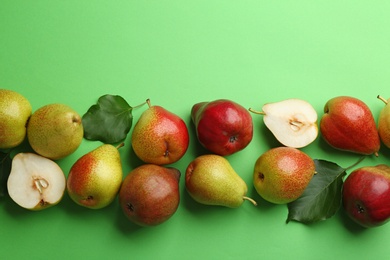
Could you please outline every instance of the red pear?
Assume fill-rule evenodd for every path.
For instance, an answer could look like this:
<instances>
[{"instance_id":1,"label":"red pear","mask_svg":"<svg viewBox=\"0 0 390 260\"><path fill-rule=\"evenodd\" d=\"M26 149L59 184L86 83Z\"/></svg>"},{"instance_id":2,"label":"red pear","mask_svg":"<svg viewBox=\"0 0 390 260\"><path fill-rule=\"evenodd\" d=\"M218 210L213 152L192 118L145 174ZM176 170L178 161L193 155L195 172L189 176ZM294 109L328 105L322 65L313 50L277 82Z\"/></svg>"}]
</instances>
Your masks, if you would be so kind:
<instances>
[{"instance_id":1,"label":"red pear","mask_svg":"<svg viewBox=\"0 0 390 260\"><path fill-rule=\"evenodd\" d=\"M328 144L337 149L366 155L377 154L380 148L380 140L372 112L364 102L356 98L347 96L339 96L329 100L325 105L324 110L325 114L322 116L320 124L320 130L324 139Z\"/></svg>"},{"instance_id":2,"label":"red pear","mask_svg":"<svg viewBox=\"0 0 390 260\"><path fill-rule=\"evenodd\" d=\"M191 114L193 122L195 126L197 136L199 141L205 148L214 153L223 156L232 154L243 149L251 142L253 135L253 125L251 116L248 110L233 101L224 99L220 99L214 101L197 103L192 107Z\"/></svg>"},{"instance_id":3,"label":"red pear","mask_svg":"<svg viewBox=\"0 0 390 260\"><path fill-rule=\"evenodd\" d=\"M383 225L390 220L390 167L382 164L383 165L371 166L366 166L355 170L348 175L344 182L342 195L344 208L349 217L359 224L364 227L374 227Z\"/></svg>"}]
</instances>

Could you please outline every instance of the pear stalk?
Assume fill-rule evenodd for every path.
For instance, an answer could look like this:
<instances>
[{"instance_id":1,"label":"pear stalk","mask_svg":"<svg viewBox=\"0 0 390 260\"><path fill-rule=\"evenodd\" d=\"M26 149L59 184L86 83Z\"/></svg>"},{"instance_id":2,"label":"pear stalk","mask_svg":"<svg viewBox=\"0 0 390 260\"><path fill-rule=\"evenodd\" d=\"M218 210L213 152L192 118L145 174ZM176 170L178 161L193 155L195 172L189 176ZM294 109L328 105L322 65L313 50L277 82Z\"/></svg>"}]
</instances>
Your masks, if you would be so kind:
<instances>
[{"instance_id":1,"label":"pear stalk","mask_svg":"<svg viewBox=\"0 0 390 260\"><path fill-rule=\"evenodd\" d=\"M253 113L261 115L266 115L266 113L262 111L258 111L251 108L248 109L248 110Z\"/></svg>"},{"instance_id":2,"label":"pear stalk","mask_svg":"<svg viewBox=\"0 0 390 260\"><path fill-rule=\"evenodd\" d=\"M257 206L257 202L253 199L249 197L245 196L244 195L243 200L247 200L251 202L254 206Z\"/></svg>"},{"instance_id":3,"label":"pear stalk","mask_svg":"<svg viewBox=\"0 0 390 260\"><path fill-rule=\"evenodd\" d=\"M381 100L386 104L388 104L388 101L384 98L382 96L378 95L377 98Z\"/></svg>"}]
</instances>

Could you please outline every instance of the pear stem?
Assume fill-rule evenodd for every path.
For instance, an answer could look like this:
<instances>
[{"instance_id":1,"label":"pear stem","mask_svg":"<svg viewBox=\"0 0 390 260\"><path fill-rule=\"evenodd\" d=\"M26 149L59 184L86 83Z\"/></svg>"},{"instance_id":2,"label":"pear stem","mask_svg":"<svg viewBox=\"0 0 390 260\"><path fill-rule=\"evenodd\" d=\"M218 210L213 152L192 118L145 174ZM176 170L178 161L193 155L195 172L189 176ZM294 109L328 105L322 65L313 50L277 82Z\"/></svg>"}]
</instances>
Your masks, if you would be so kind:
<instances>
[{"instance_id":1,"label":"pear stem","mask_svg":"<svg viewBox=\"0 0 390 260\"><path fill-rule=\"evenodd\" d=\"M246 200L250 201L254 206L257 206L257 202L251 198L246 196L243 196L243 199Z\"/></svg>"},{"instance_id":2,"label":"pear stem","mask_svg":"<svg viewBox=\"0 0 390 260\"><path fill-rule=\"evenodd\" d=\"M248 110L253 113L261 115L267 115L262 111L258 111L251 108L248 109Z\"/></svg>"},{"instance_id":3,"label":"pear stem","mask_svg":"<svg viewBox=\"0 0 390 260\"><path fill-rule=\"evenodd\" d=\"M119 144L116 146L116 149L118 149L124 146L124 143L123 142Z\"/></svg>"},{"instance_id":4,"label":"pear stem","mask_svg":"<svg viewBox=\"0 0 390 260\"><path fill-rule=\"evenodd\" d=\"M150 108L152 106L151 103L150 99L148 98L146 101L147 104Z\"/></svg>"},{"instance_id":5,"label":"pear stem","mask_svg":"<svg viewBox=\"0 0 390 260\"><path fill-rule=\"evenodd\" d=\"M147 104L151 103L147 101L150 99L147 99L146 102L144 102L133 107L132 106L133 109L138 108L146 104Z\"/></svg>"},{"instance_id":6,"label":"pear stem","mask_svg":"<svg viewBox=\"0 0 390 260\"><path fill-rule=\"evenodd\" d=\"M388 104L388 101L384 98L382 96L378 95L377 98L381 100L386 104Z\"/></svg>"},{"instance_id":7,"label":"pear stem","mask_svg":"<svg viewBox=\"0 0 390 260\"><path fill-rule=\"evenodd\" d=\"M364 160L366 157L367 156L361 156L358 160L358 161L351 165L346 168L345 167L345 171L346 171L354 167Z\"/></svg>"}]
</instances>

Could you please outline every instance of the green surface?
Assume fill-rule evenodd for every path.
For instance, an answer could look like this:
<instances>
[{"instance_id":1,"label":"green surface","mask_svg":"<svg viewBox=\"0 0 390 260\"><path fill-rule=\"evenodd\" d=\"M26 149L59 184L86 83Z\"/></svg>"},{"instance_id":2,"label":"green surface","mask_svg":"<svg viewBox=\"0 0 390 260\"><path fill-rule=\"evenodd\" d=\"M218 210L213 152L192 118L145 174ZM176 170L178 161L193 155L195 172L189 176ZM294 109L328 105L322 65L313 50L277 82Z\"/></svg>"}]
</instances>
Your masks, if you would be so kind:
<instances>
[{"instance_id":1,"label":"green surface","mask_svg":"<svg viewBox=\"0 0 390 260\"><path fill-rule=\"evenodd\" d=\"M182 1L13 1L3 0L0 5L0 87L18 91L27 97L35 110L46 104L58 102L66 103L82 114L104 94L122 95L131 105L136 105L150 98L153 104L161 105L184 118L188 124L191 136L190 147L184 158L174 165L183 172L190 161L203 152L196 140L190 118L190 109L194 103L222 98L232 99L246 107L260 108L265 103L294 97L308 100L321 116L323 106L328 99L338 95L350 95L361 99L369 105L377 119L383 104L375 97L379 94L390 98L390 1L216 1L212 0ZM279 145L265 127L260 116L253 115L255 128L253 142L244 150L227 158L249 186L249 194L259 202L258 208L248 203L237 209L203 206L193 201L185 191L183 177L180 182L182 199L178 211L168 222L153 228L139 228L125 218L116 202L102 210L91 210L77 206L66 196L56 207L38 212L30 212L19 207L8 198L0 200L0 243L2 259L68 259L72 257L87 259L366 259L383 259L389 255L390 224L378 228L366 230L354 225L341 210L331 219L310 226L292 222L286 225L287 209L286 205L272 205L260 199L254 189L251 181L254 162L259 155L271 147ZM351 166L360 156L334 150L320 138L303 150L314 158L331 160L343 167ZM58 162L66 174L77 158L101 144L85 140L74 154ZM125 174L139 164L132 151L129 136L121 152ZM378 158L367 158L359 165L371 165L389 162L390 150L383 147ZM135 121L140 117L143 107L133 111Z\"/></svg>"}]
</instances>

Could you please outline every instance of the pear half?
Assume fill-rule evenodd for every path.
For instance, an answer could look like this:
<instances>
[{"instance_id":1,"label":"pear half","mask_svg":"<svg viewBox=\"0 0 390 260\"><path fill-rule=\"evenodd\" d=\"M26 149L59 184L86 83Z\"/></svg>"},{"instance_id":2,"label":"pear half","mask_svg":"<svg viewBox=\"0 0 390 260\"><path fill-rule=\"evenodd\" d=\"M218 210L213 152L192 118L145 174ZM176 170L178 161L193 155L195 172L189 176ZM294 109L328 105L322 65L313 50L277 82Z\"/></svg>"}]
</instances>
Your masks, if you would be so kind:
<instances>
[{"instance_id":1,"label":"pear half","mask_svg":"<svg viewBox=\"0 0 390 260\"><path fill-rule=\"evenodd\" d=\"M301 148L313 142L318 137L318 128L317 121L318 117L317 113L311 104L304 100L292 98L277 102L264 104L262 108L262 112L256 111L252 109L248 109L252 112L263 115L263 120L266 126L280 143L288 147Z\"/></svg>"},{"instance_id":2,"label":"pear half","mask_svg":"<svg viewBox=\"0 0 390 260\"><path fill-rule=\"evenodd\" d=\"M11 199L21 207L32 210L39 210L53 206L59 203L62 198L65 191L66 183L66 179L64 173L57 163L49 159L33 153L17 153L12 160L11 171L7 183L8 192Z\"/></svg>"}]
</instances>

